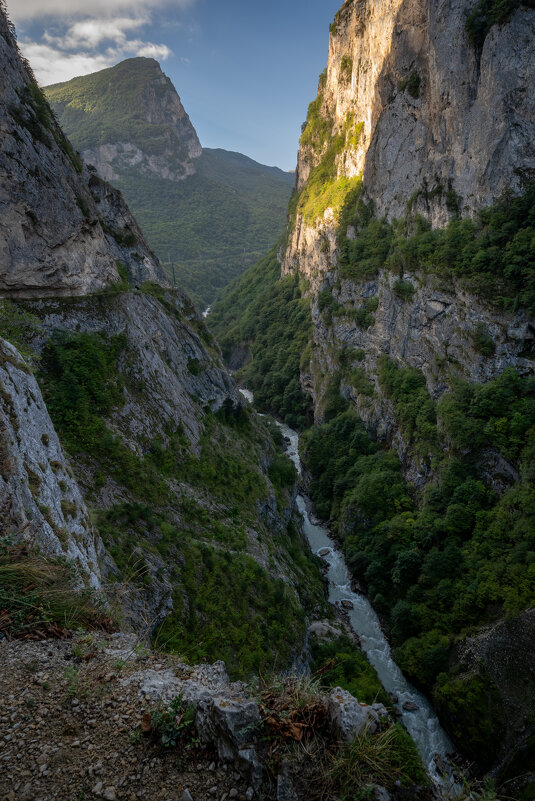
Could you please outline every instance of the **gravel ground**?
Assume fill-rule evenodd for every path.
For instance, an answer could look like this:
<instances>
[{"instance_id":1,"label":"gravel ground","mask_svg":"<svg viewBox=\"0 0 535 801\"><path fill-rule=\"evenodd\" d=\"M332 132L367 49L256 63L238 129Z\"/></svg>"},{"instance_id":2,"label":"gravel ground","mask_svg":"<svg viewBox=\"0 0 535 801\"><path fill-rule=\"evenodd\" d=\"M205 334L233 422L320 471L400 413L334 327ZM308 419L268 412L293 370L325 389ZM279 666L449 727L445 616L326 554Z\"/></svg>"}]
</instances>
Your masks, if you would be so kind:
<instances>
[{"instance_id":1,"label":"gravel ground","mask_svg":"<svg viewBox=\"0 0 535 801\"><path fill-rule=\"evenodd\" d=\"M0 642L0 801L81 801L100 798L110 801L231 801L252 801L253 792L231 766L219 765L213 753L197 748L187 752L179 748L164 749L140 731L142 715L154 708L154 702L138 697L137 685L121 687L121 680L130 674L145 669L161 669L171 667L184 671L184 665L174 658L138 649L127 652L118 649L118 638L97 635L88 635L68 640Z\"/></svg>"}]
</instances>

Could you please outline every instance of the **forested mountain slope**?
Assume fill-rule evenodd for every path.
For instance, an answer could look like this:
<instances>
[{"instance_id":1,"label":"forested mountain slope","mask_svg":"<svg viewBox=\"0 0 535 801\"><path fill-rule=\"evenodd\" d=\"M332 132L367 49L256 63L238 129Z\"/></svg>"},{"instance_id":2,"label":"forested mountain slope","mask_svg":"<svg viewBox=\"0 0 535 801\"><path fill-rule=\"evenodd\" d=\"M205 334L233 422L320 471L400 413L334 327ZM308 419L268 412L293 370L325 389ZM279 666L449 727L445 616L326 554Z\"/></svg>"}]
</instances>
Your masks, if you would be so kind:
<instances>
[{"instance_id":1,"label":"forested mountain slope","mask_svg":"<svg viewBox=\"0 0 535 801\"><path fill-rule=\"evenodd\" d=\"M85 161L96 168L97 173L122 191L151 245L164 264L170 280L185 289L201 307L211 302L217 291L267 251L276 241L283 227L286 206L294 183L294 176L276 168L264 166L240 154L221 150L202 149L195 131L173 85L153 59L133 58L105 70L46 88L45 92L63 128Z\"/></svg>"}]
</instances>

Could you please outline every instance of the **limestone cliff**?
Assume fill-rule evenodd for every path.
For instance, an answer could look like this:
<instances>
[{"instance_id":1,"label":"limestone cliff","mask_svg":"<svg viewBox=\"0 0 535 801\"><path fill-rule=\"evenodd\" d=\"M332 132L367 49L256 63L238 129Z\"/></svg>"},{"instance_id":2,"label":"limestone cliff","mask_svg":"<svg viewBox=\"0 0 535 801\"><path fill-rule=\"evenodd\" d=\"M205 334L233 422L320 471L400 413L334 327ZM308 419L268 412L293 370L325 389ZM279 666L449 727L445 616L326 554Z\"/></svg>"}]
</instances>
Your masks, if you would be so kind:
<instances>
[{"instance_id":1,"label":"limestone cliff","mask_svg":"<svg viewBox=\"0 0 535 801\"><path fill-rule=\"evenodd\" d=\"M477 4L469 0L388 0L377 4L367 0L347 0L336 16L330 32L328 67L320 79L317 101L312 103L298 158L297 189L303 191L313 170L324 161L334 138L339 138L329 180L362 178L366 195L378 216L402 217L410 199L412 210L429 218L434 225L442 225L453 213L470 214L497 198L506 188L519 189L522 179L535 173L534 129L535 125L535 16L532 8L519 7L503 24L492 26L482 44L472 43L467 32L467 16ZM299 209L284 261L286 271L299 260L301 272L310 273L315 265L310 247L323 231L328 237L336 212L327 199L314 215L304 215ZM323 269L333 259L333 248L325 249L318 266Z\"/></svg>"},{"instance_id":2,"label":"limestone cliff","mask_svg":"<svg viewBox=\"0 0 535 801\"><path fill-rule=\"evenodd\" d=\"M0 340L0 537L14 537L50 556L64 556L77 565L80 579L98 589L101 585L100 561L103 557L102 543L93 530L87 509L49 415L38 384L24 360L14 347L4 340Z\"/></svg>"},{"instance_id":3,"label":"limestone cliff","mask_svg":"<svg viewBox=\"0 0 535 801\"><path fill-rule=\"evenodd\" d=\"M134 167L141 173L179 182L196 172L196 161L201 155L202 149L194 128L171 81L162 71L158 62L148 58L134 58L97 73L47 87L46 92L67 131L71 131L85 161L95 166L100 176L110 181L115 181L123 170Z\"/></svg>"},{"instance_id":4,"label":"limestone cliff","mask_svg":"<svg viewBox=\"0 0 535 801\"><path fill-rule=\"evenodd\" d=\"M35 81L29 65L20 58L13 30L0 9L0 144L0 294L24 297L51 295L78 295L98 290L120 281L119 269L121 265L134 281L164 280L160 265L147 246L137 225L118 192L89 172L59 127L44 96Z\"/></svg>"},{"instance_id":5,"label":"limestone cliff","mask_svg":"<svg viewBox=\"0 0 535 801\"><path fill-rule=\"evenodd\" d=\"M377 219L407 218L407 231L420 214L434 226L443 226L449 219L472 215L507 191L521 190L522 181L534 174L535 97L535 12L523 4L502 23L491 26L485 37L474 42L468 34L467 18L477 4L463 0L444 3L427 0L389 0L383 3L346 0L330 28L328 65L319 82L318 96L310 106L298 156L296 195L286 243L280 254L283 274L296 271L308 280L314 320L314 360L304 368L304 382L315 398L317 417L321 419L322 376L336 369L334 356L344 348L363 348L366 360L361 364L377 390L376 360L383 352L398 362L422 369L434 398L443 393L455 375L484 382L511 365L525 374L533 372L534 323L527 312L503 313L456 282L420 273L416 265L401 260L391 271L370 269L370 278L352 279L339 267L341 242L358 239L356 227L338 222L345 204L364 202ZM406 447L400 442L387 401L358 397L347 387L369 427L397 441L398 453L406 455ZM496 348L484 357L473 348L476 331L485 329L496 339ZM322 290L332 292L334 315L321 313L316 299ZM365 327L356 324L355 313L369 302L375 307ZM413 293L401 300L393 288L401 279ZM350 192L362 188L355 201ZM416 476L418 468L406 466Z\"/></svg>"}]
</instances>

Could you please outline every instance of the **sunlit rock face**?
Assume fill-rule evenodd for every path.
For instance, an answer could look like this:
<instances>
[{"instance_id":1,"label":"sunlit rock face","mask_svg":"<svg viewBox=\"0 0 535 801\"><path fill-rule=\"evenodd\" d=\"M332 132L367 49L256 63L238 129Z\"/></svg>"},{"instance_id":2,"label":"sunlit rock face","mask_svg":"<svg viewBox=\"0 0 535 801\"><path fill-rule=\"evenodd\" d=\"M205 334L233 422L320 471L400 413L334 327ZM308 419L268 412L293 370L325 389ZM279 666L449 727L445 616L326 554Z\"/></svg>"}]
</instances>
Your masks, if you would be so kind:
<instances>
[{"instance_id":1,"label":"sunlit rock face","mask_svg":"<svg viewBox=\"0 0 535 801\"><path fill-rule=\"evenodd\" d=\"M306 129L298 156L297 187L300 192L306 185L312 169L323 159L330 137L346 133L346 142L336 155L337 176L362 177L367 198L378 216L401 217L410 199L412 210L427 217L435 227L446 223L454 209L465 216L494 201L505 189L518 190L525 178L535 175L535 11L527 8L518 9L505 24L493 26L479 49L468 39L465 20L476 4L471 0L348 0L337 14L330 33L328 67L320 82L317 102L319 119L328 133L320 144L307 142ZM283 261L283 269L290 270L297 266L308 276L326 270L335 260L333 232L336 221L328 208L313 226L298 213Z\"/></svg>"}]
</instances>

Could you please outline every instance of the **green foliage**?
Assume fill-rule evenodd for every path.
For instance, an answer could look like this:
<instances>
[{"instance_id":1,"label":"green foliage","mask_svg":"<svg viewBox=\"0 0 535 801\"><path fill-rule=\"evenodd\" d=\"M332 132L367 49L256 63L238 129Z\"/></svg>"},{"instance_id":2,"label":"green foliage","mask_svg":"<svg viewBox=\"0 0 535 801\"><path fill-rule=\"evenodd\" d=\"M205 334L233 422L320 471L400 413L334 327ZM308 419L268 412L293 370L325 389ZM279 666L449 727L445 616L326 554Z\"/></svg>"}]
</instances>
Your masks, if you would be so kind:
<instances>
[{"instance_id":1,"label":"green foliage","mask_svg":"<svg viewBox=\"0 0 535 801\"><path fill-rule=\"evenodd\" d=\"M306 424L310 402L300 387L300 360L311 336L311 319L307 301L303 298L297 274L280 277L280 267L274 250L269 255L252 267L228 289L222 299L215 304L208 320L211 329L218 338L226 358L230 358L234 349L249 349L251 360L238 372L239 378L255 393L255 406L273 414L295 428L301 428Z\"/></svg>"},{"instance_id":2,"label":"green foliage","mask_svg":"<svg viewBox=\"0 0 535 801\"><path fill-rule=\"evenodd\" d=\"M395 724L372 736L365 730L335 756L330 772L330 777L337 789L338 797L349 799L355 798L355 791L371 783L379 785L392 792L398 787L411 788L415 785L427 786L429 780L413 741L400 724Z\"/></svg>"},{"instance_id":3,"label":"green foliage","mask_svg":"<svg viewBox=\"0 0 535 801\"><path fill-rule=\"evenodd\" d=\"M154 709L150 714L151 720L152 733L164 748L175 747L180 744L183 750L187 750L191 743L196 714L196 707L184 705L181 694L171 701L168 707Z\"/></svg>"},{"instance_id":4,"label":"green foliage","mask_svg":"<svg viewBox=\"0 0 535 801\"><path fill-rule=\"evenodd\" d=\"M535 185L529 184L520 196L506 195L492 206L480 210L475 218L452 219L445 228L434 230L421 218L401 220L391 224L375 218L370 208L363 203L359 186L348 193L340 217L338 243L340 251L339 268L340 275L358 282L371 278L382 268L403 272L407 270L438 274L443 280L458 281L462 287L506 310L513 310L523 307L533 314L535 307ZM356 230L355 238L347 239L348 225Z\"/></svg>"},{"instance_id":5,"label":"green foliage","mask_svg":"<svg viewBox=\"0 0 535 801\"><path fill-rule=\"evenodd\" d=\"M91 484L89 496L110 479L118 486L125 500L108 509L92 510L98 530L117 567L116 579L146 589L158 576L164 561L175 590L174 611L157 634L158 645L194 660L224 658L234 677L245 677L261 668L272 667L276 660L283 669L304 636L304 609L322 609L323 588L314 560L304 553L301 540L291 526L277 538L276 557L286 562L297 589L288 586L248 556L249 530L256 529L262 537L263 507L271 489L259 465L262 460L271 459L270 475L279 501L288 499L287 488L294 485L295 469L286 456L274 453L267 428L241 407L225 406L215 415L205 411L198 456L191 453L182 425L170 426L146 445L144 456L139 456L109 430L109 419L123 401L123 387L129 379L120 369L129 358L123 338L84 333L55 335L44 347L40 379L52 418L65 447L83 468L83 481ZM268 538L267 549L273 557L276 545Z\"/></svg>"},{"instance_id":6,"label":"green foliage","mask_svg":"<svg viewBox=\"0 0 535 801\"><path fill-rule=\"evenodd\" d=\"M346 410L348 406L348 402L345 398L341 396L340 392L341 374L335 374L329 380L325 394L323 404L323 415L325 422L331 420Z\"/></svg>"},{"instance_id":7,"label":"green foliage","mask_svg":"<svg viewBox=\"0 0 535 801\"><path fill-rule=\"evenodd\" d=\"M486 357L490 357L494 355L496 349L494 341L487 328L484 323L478 323L474 329L473 338L474 348L480 353Z\"/></svg>"},{"instance_id":8,"label":"green foliage","mask_svg":"<svg viewBox=\"0 0 535 801\"><path fill-rule=\"evenodd\" d=\"M414 70L398 83L398 91L401 92L407 91L414 99L418 99L420 97L421 85L421 75L416 71Z\"/></svg>"},{"instance_id":9,"label":"green foliage","mask_svg":"<svg viewBox=\"0 0 535 801\"><path fill-rule=\"evenodd\" d=\"M355 123L353 116L349 113L343 127L339 132L333 134L334 120L322 113L324 94L320 91L317 98L309 106L307 121L300 142L302 148L310 148L317 157L317 164L312 168L305 186L298 198L297 210L309 224L316 224L328 208L332 209L335 216L339 215L344 206L347 196L362 185L361 177L350 178L337 176L337 158L347 145L357 148L363 128L363 122ZM346 62L346 68L351 73L352 63Z\"/></svg>"},{"instance_id":10,"label":"green foliage","mask_svg":"<svg viewBox=\"0 0 535 801\"><path fill-rule=\"evenodd\" d=\"M383 688L374 669L364 654L350 639L346 634L342 634L334 640L320 641L314 638L311 647L311 673L322 670L321 678L322 684L332 688L339 686L351 692L359 701L370 704L377 702L390 706L391 699ZM324 673L322 669L332 661L332 667Z\"/></svg>"},{"instance_id":11,"label":"green foliage","mask_svg":"<svg viewBox=\"0 0 535 801\"><path fill-rule=\"evenodd\" d=\"M14 105L9 109L19 124L27 128L35 139L45 144L49 149L52 145L52 138L67 157L76 171L81 174L83 167L83 163L78 153L76 153L58 123L54 112L50 106L45 95L36 82L32 80L17 91L20 99L20 106Z\"/></svg>"},{"instance_id":12,"label":"green foliage","mask_svg":"<svg viewBox=\"0 0 535 801\"><path fill-rule=\"evenodd\" d=\"M303 636L305 627L304 614L295 597L281 579L275 580L247 554L211 549L191 541L183 546L183 563L180 579L183 590L174 594L174 610L157 631L155 642L158 647L179 653L195 664L203 660L223 659L232 677L248 675L287 665L296 642Z\"/></svg>"},{"instance_id":13,"label":"green foliage","mask_svg":"<svg viewBox=\"0 0 535 801\"><path fill-rule=\"evenodd\" d=\"M375 295L365 299L363 304L359 309L353 310L344 310L343 315L352 317L361 330L365 330L373 325L374 321L374 313L378 307L378 299Z\"/></svg>"},{"instance_id":14,"label":"green foliage","mask_svg":"<svg viewBox=\"0 0 535 801\"><path fill-rule=\"evenodd\" d=\"M25 311L23 304L5 299L0 300L0 336L10 342L19 351L23 358L30 361L35 360L36 356L31 346L32 341L40 332L42 327L39 318L29 312Z\"/></svg>"},{"instance_id":15,"label":"green foliage","mask_svg":"<svg viewBox=\"0 0 535 801\"><path fill-rule=\"evenodd\" d=\"M363 368L354 368L350 373L349 378L349 382L358 394L370 397L374 394L373 384Z\"/></svg>"},{"instance_id":16,"label":"green foliage","mask_svg":"<svg viewBox=\"0 0 535 801\"><path fill-rule=\"evenodd\" d=\"M240 154L219 150L204 149L202 155L195 162L196 173L177 182L141 172L137 167L121 168L114 166L117 177L113 182L121 190L150 244L162 261L170 279L186 290L201 307L209 304L224 286L267 252L276 242L284 225L287 205L294 181L293 174L262 165ZM158 66L152 59L134 58L125 61L112 68L50 87L46 90L64 129L80 151L107 143L123 142L128 130L128 141L135 144L148 156L161 156L164 152L170 169L181 173L183 160L189 160L184 143L170 125L147 122L146 114L140 113L146 87L161 79ZM173 91L169 82L156 90L162 94Z\"/></svg>"},{"instance_id":17,"label":"green foliage","mask_svg":"<svg viewBox=\"0 0 535 801\"><path fill-rule=\"evenodd\" d=\"M469 40L477 50L481 50L487 35L491 28L496 24L503 24L507 22L512 14L518 9L524 7L531 8L535 8L535 4L534 0L480 0L473 11L468 15L466 23L466 29Z\"/></svg>"},{"instance_id":18,"label":"green foliage","mask_svg":"<svg viewBox=\"0 0 535 801\"><path fill-rule=\"evenodd\" d=\"M353 409L342 413L326 424L306 432L302 438L302 458L311 475L310 494L319 515L330 520L342 539L348 566L367 587L369 597L388 622L398 663L415 684L429 691L435 686L438 675L448 670L452 641L470 627L484 624L506 614L515 615L535 603L535 379L521 377L511 368L484 385L459 382L436 404L427 393L422 373L412 368L399 368L384 355L379 362L379 381L384 393L393 400L397 419L406 439L423 459L432 459L438 477L418 504L404 484L397 456L370 439ZM488 450L497 451L519 470L520 480L498 497L484 482L481 472ZM474 714L467 737L467 748L488 736L488 719ZM454 709L457 689L460 699L462 686L454 682L442 700ZM484 675L476 680L480 693L492 700L492 687ZM456 737L468 722L456 726L453 711L451 729Z\"/></svg>"},{"instance_id":19,"label":"green foliage","mask_svg":"<svg viewBox=\"0 0 535 801\"><path fill-rule=\"evenodd\" d=\"M396 418L401 429L407 440L415 445L415 449L421 456L426 457L436 449L438 438L436 427L436 414L435 405L427 391L425 378L422 372L415 368L400 369L388 356L384 355L379 358L379 383L384 393L395 402Z\"/></svg>"},{"instance_id":20,"label":"green foliage","mask_svg":"<svg viewBox=\"0 0 535 801\"><path fill-rule=\"evenodd\" d=\"M409 281L401 279L399 279L394 283L393 290L395 295L399 299L405 302L411 301L413 297L416 290L413 284Z\"/></svg>"},{"instance_id":21,"label":"green foliage","mask_svg":"<svg viewBox=\"0 0 535 801\"><path fill-rule=\"evenodd\" d=\"M341 78L343 83L349 83L351 79L353 68L353 61L351 57L347 55L344 55L341 60L340 68L340 72Z\"/></svg>"},{"instance_id":22,"label":"green foliage","mask_svg":"<svg viewBox=\"0 0 535 801\"><path fill-rule=\"evenodd\" d=\"M455 740L463 743L464 752L484 768L490 768L498 752L503 734L504 726L503 714L500 706L498 693L489 678L477 675L461 676L449 679L445 674L441 674L434 689L433 699L439 714L446 724L450 733Z\"/></svg>"}]
</instances>

